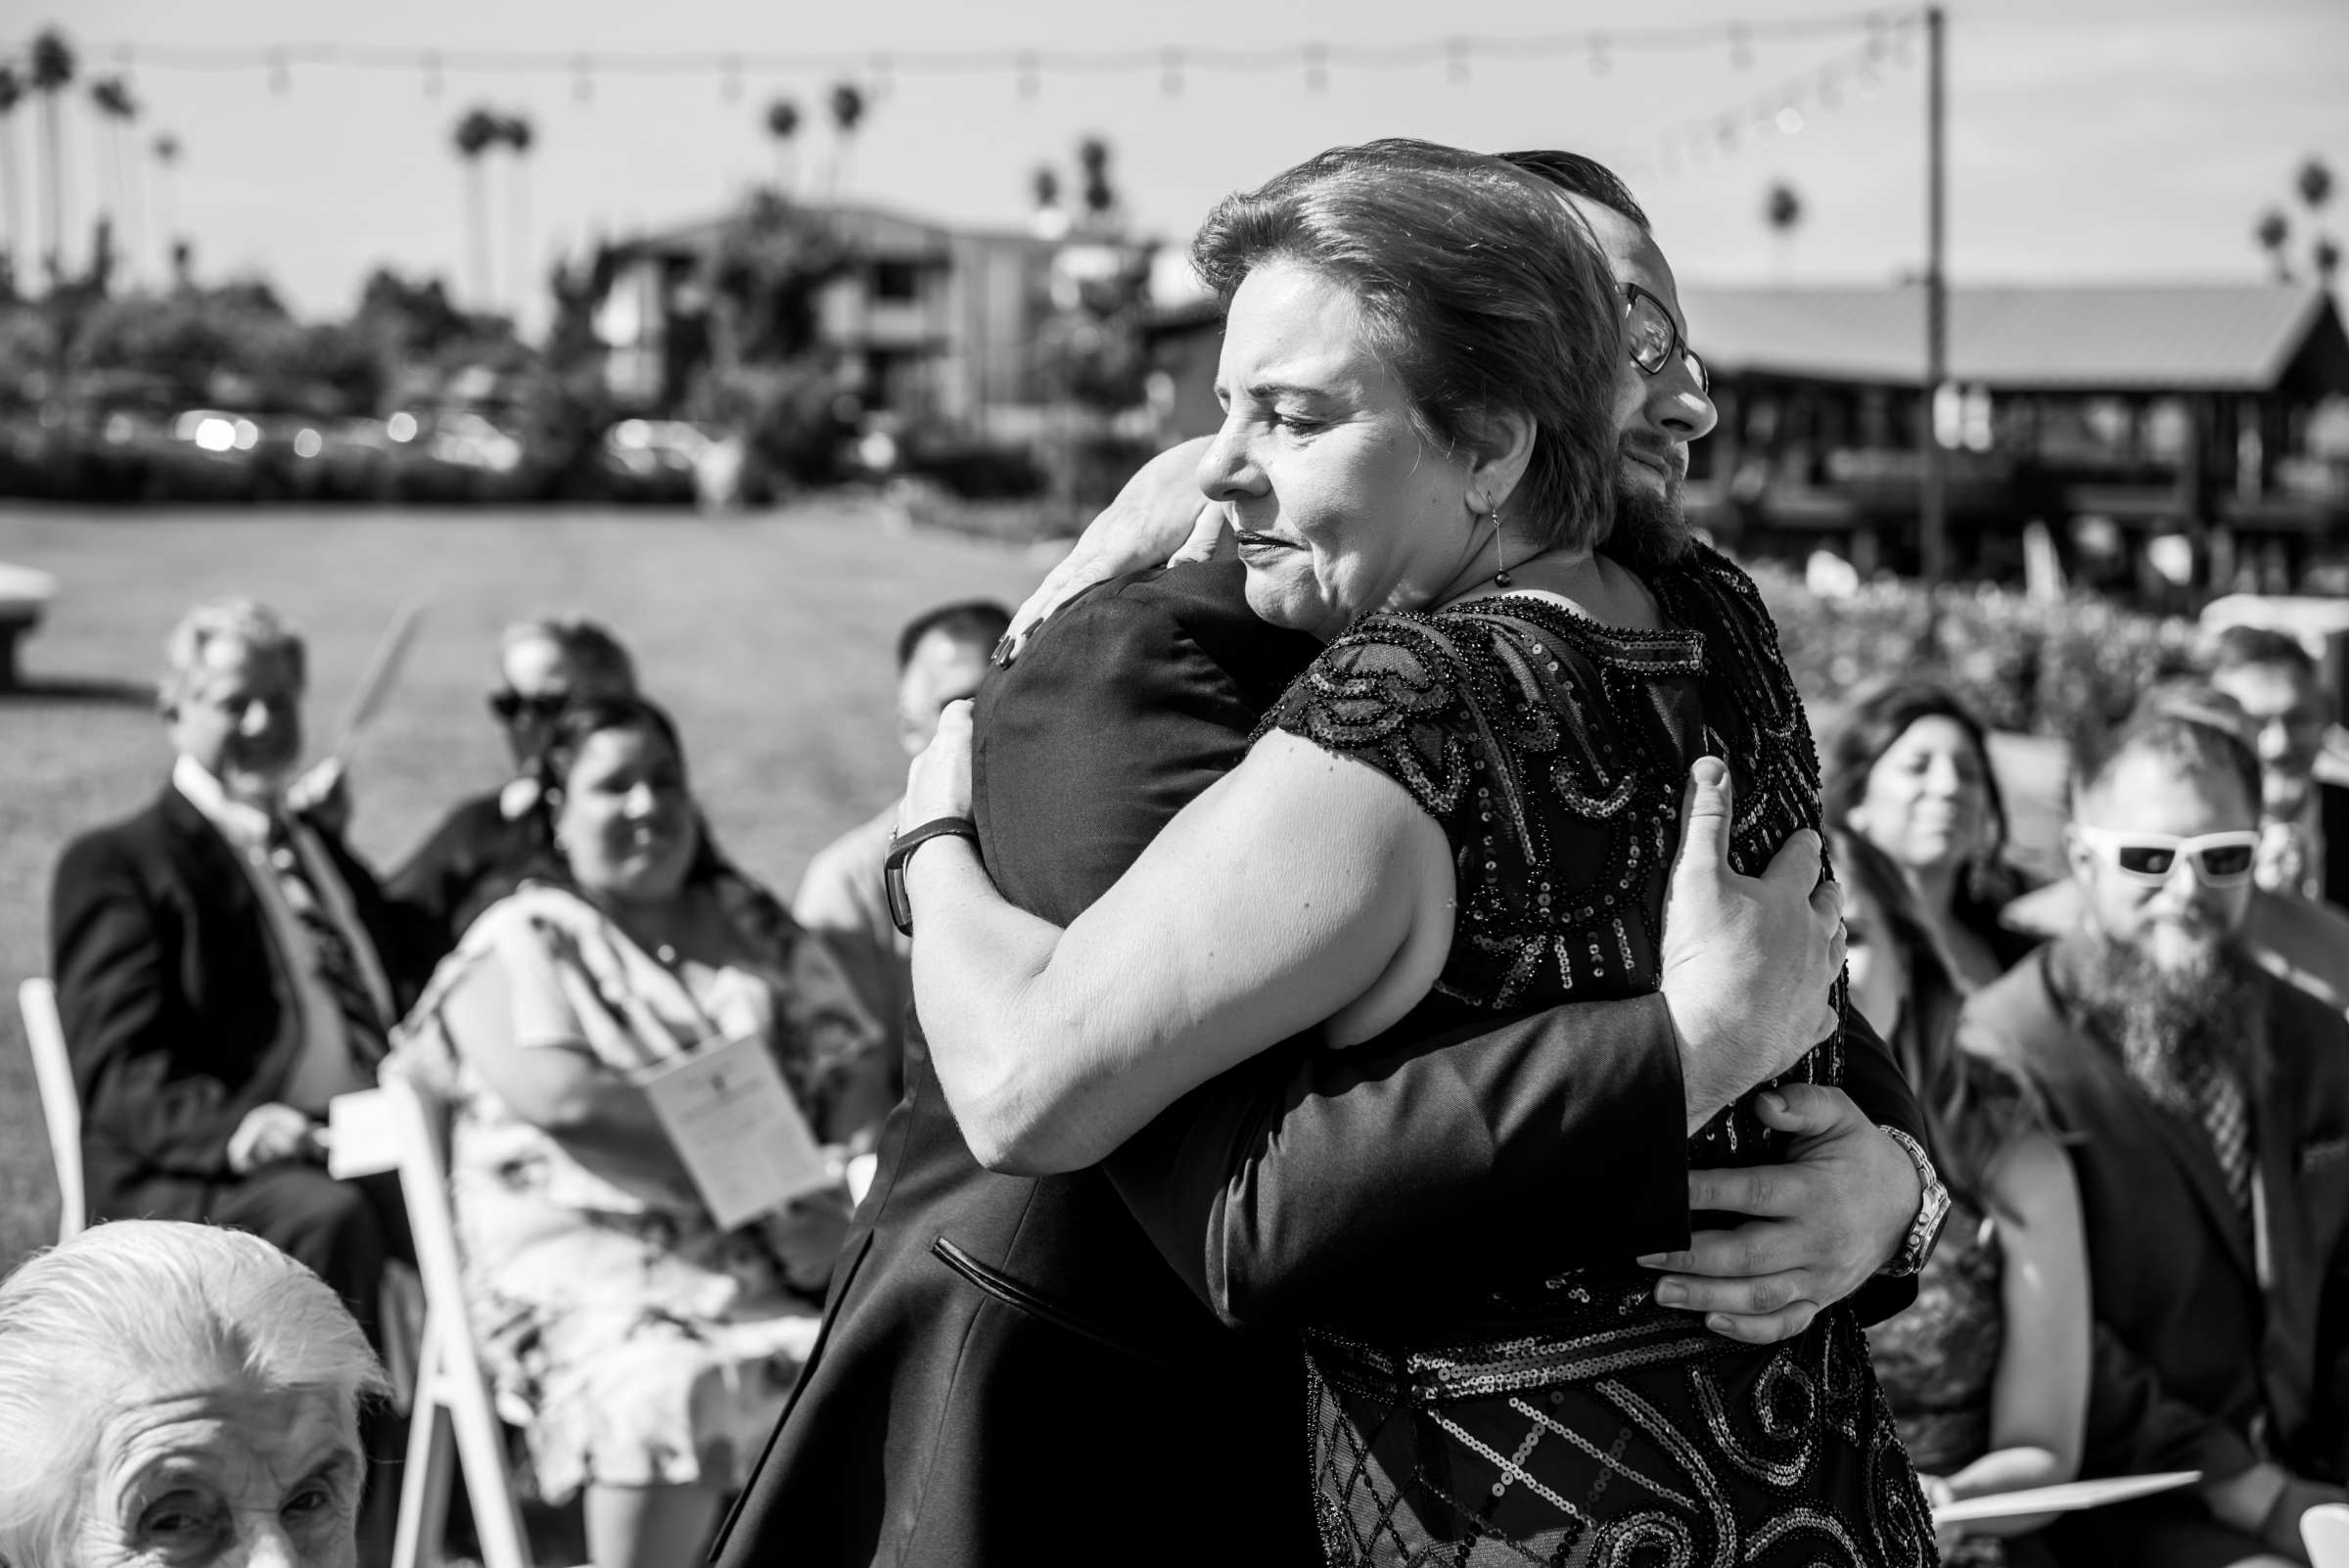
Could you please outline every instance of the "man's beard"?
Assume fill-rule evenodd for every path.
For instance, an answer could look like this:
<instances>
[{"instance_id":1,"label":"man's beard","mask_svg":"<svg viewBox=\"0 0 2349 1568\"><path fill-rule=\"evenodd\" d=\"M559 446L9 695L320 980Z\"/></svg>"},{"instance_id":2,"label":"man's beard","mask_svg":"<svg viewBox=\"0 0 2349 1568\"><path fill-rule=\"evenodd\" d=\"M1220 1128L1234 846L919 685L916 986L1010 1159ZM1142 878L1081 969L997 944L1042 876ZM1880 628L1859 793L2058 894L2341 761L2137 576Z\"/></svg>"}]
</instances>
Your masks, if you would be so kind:
<instances>
[{"instance_id":1,"label":"man's beard","mask_svg":"<svg viewBox=\"0 0 2349 1568\"><path fill-rule=\"evenodd\" d=\"M1643 575L1681 563L1693 545L1693 534L1681 509L1681 481L1674 477L1660 496L1646 487L1644 480L1634 480L1625 473L1630 459L1619 456L1615 477L1611 530L1603 547L1606 554L1633 573Z\"/></svg>"},{"instance_id":2,"label":"man's beard","mask_svg":"<svg viewBox=\"0 0 2349 1568\"><path fill-rule=\"evenodd\" d=\"M2190 1116L2198 1111L2202 1086L2213 1070L2227 1071L2249 1093L2264 1064L2268 1016L2266 979L2232 938L2212 942L2199 961L2172 968L2155 964L2139 945L2118 942L2091 930L2071 954L2066 976L2075 1000L2119 1050L2129 1076L2156 1104Z\"/></svg>"}]
</instances>

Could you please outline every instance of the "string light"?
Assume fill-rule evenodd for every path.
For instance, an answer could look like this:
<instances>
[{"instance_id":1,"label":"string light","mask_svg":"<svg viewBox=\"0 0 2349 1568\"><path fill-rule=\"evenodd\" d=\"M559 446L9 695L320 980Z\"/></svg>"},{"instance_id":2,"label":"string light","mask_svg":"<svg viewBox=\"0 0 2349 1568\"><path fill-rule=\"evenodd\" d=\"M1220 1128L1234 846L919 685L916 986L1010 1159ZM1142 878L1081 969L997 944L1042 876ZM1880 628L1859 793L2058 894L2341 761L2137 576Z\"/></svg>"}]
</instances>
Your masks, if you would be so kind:
<instances>
[{"instance_id":1,"label":"string light","mask_svg":"<svg viewBox=\"0 0 2349 1568\"><path fill-rule=\"evenodd\" d=\"M1304 46L1303 52L1305 74L1305 84L1309 91L1318 93L1326 90L1329 82L1327 45L1313 43Z\"/></svg>"},{"instance_id":2,"label":"string light","mask_svg":"<svg viewBox=\"0 0 2349 1568\"><path fill-rule=\"evenodd\" d=\"M1446 72L1448 80L1454 85L1465 85L1471 80L1471 47L1468 38L1455 36L1446 40Z\"/></svg>"},{"instance_id":3,"label":"string light","mask_svg":"<svg viewBox=\"0 0 2349 1568\"><path fill-rule=\"evenodd\" d=\"M730 55L725 57L721 66L720 86L720 96L726 103L739 102L743 89L741 58L737 55Z\"/></svg>"},{"instance_id":4,"label":"string light","mask_svg":"<svg viewBox=\"0 0 2349 1568\"><path fill-rule=\"evenodd\" d=\"M424 94L429 100L438 100L442 95L444 88L443 59L437 50L425 54L422 63Z\"/></svg>"},{"instance_id":5,"label":"string light","mask_svg":"<svg viewBox=\"0 0 2349 1568\"><path fill-rule=\"evenodd\" d=\"M574 63L573 94L575 101L583 104L591 102L594 95L592 72L593 67L590 55L582 52L576 56Z\"/></svg>"},{"instance_id":6,"label":"string light","mask_svg":"<svg viewBox=\"0 0 2349 1568\"><path fill-rule=\"evenodd\" d=\"M273 94L283 96L290 90L291 82L290 61L287 50L277 49L270 54L268 65L268 85Z\"/></svg>"},{"instance_id":7,"label":"string light","mask_svg":"<svg viewBox=\"0 0 2349 1568\"><path fill-rule=\"evenodd\" d=\"M1589 69L1594 77L1605 77L1611 73L1612 67L1608 51L1609 47L1607 35L1601 33L1592 35L1589 45Z\"/></svg>"},{"instance_id":8,"label":"string light","mask_svg":"<svg viewBox=\"0 0 2349 1568\"><path fill-rule=\"evenodd\" d=\"M1179 96L1183 88L1183 77L1182 73L1183 54L1179 49L1170 47L1162 52L1161 85L1162 91L1168 97Z\"/></svg>"}]
</instances>

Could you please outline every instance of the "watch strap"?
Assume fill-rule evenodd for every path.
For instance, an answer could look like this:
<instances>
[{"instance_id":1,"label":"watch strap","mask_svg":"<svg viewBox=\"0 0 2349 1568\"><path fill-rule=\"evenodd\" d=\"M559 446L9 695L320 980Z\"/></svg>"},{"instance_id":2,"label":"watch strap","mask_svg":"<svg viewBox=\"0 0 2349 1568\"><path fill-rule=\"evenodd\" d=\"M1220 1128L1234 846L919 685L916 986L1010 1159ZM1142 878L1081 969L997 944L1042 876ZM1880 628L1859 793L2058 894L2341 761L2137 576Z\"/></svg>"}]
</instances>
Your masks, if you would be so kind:
<instances>
[{"instance_id":1,"label":"watch strap","mask_svg":"<svg viewBox=\"0 0 2349 1568\"><path fill-rule=\"evenodd\" d=\"M912 911L903 879L903 867L916 849L933 839L949 836L965 838L976 844L980 841L976 821L964 816L947 816L932 819L894 836L884 862L884 892L893 923L900 934L910 937L912 933Z\"/></svg>"},{"instance_id":2,"label":"watch strap","mask_svg":"<svg viewBox=\"0 0 2349 1568\"><path fill-rule=\"evenodd\" d=\"M1906 1236L1901 1251L1877 1272L1888 1277L1910 1277L1918 1273L1931 1254L1947 1217L1950 1202L1948 1192L1924 1148L1912 1135L1896 1127L1878 1123L1879 1130L1895 1141L1912 1161L1920 1178L1920 1195L1917 1213Z\"/></svg>"}]
</instances>

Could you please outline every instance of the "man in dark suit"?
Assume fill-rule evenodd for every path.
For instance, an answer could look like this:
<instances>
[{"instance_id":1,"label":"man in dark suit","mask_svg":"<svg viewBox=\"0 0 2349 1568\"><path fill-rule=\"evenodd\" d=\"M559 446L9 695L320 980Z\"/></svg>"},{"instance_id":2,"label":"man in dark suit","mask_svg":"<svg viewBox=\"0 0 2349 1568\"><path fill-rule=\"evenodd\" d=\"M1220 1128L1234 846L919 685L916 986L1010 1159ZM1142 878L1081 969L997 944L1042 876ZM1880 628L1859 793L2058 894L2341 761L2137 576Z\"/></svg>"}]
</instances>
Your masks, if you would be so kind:
<instances>
[{"instance_id":1,"label":"man in dark suit","mask_svg":"<svg viewBox=\"0 0 2349 1568\"><path fill-rule=\"evenodd\" d=\"M145 810L75 840L62 857L52 891L53 972L79 1096L89 1219L151 1218L213 1222L261 1234L319 1273L372 1328L386 1259L409 1251L405 1219L392 1181L341 1182L324 1173L318 1135L330 1098L372 1085L387 1035L417 978L412 940L368 874L333 833L282 807L283 786L301 747L302 642L271 610L235 600L194 609L170 636L161 711L177 756L170 783Z\"/></svg>"},{"instance_id":2,"label":"man in dark suit","mask_svg":"<svg viewBox=\"0 0 2349 1568\"><path fill-rule=\"evenodd\" d=\"M2251 720L2262 776L2263 841L2260 885L2280 892L2349 906L2349 787L2327 777L2325 738L2335 710L2315 660L2295 637L2278 629L2235 624L2219 631L2212 648L2209 682L2242 709Z\"/></svg>"},{"instance_id":3,"label":"man in dark suit","mask_svg":"<svg viewBox=\"0 0 2349 1568\"><path fill-rule=\"evenodd\" d=\"M2195 1490L2080 1515L2059 1527L2055 1542L2069 1563L2201 1568L2280 1557L2306 1562L2299 1518L2314 1503L2341 1500L2349 1385L2349 1026L2338 1011L2257 968L2237 941L2251 900L2260 809L2259 766L2239 735L2171 705L2147 705L2113 734L2081 752L2066 851L2083 895L2079 927L1969 1000L1961 1026L1973 1047L2009 1053L2043 1088L2070 1146L2081 1188L2096 1324L2086 1475L2197 1469L2205 1478Z\"/></svg>"},{"instance_id":4,"label":"man in dark suit","mask_svg":"<svg viewBox=\"0 0 2349 1568\"><path fill-rule=\"evenodd\" d=\"M502 686L487 699L513 759L514 776L506 785L460 802L384 885L387 897L416 913L427 936L426 957L434 962L450 952L480 911L512 890L522 876L553 853L539 804L538 762L552 719L573 700L636 693L635 669L626 651L605 627L584 619L542 619L513 624L504 634L500 658Z\"/></svg>"}]
</instances>

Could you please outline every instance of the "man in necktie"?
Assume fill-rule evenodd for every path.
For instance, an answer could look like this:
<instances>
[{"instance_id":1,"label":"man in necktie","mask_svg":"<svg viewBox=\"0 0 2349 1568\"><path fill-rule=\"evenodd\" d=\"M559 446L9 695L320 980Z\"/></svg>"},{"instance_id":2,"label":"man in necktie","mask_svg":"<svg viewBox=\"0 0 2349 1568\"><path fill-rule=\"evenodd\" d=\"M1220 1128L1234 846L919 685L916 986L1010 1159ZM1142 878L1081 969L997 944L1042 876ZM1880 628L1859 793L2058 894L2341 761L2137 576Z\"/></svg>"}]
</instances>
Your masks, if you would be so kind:
<instances>
[{"instance_id":1,"label":"man in necktie","mask_svg":"<svg viewBox=\"0 0 2349 1568\"><path fill-rule=\"evenodd\" d=\"M321 1274L373 1330L384 1263L410 1246L393 1183L336 1181L324 1172L318 1132L334 1096L372 1085L389 1029L415 981L398 916L335 834L284 807L283 787L300 754L304 645L280 617L261 605L237 600L193 609L169 637L161 711L176 755L168 786L145 810L75 840L59 863L52 894L53 973L83 1111L83 1153L90 1220L141 1217L207 1222L258 1232Z\"/></svg>"},{"instance_id":2,"label":"man in necktie","mask_svg":"<svg viewBox=\"0 0 2349 1568\"><path fill-rule=\"evenodd\" d=\"M2084 1475L2199 1470L2197 1488L2073 1517L2052 1536L2066 1563L2199 1567L2307 1560L2298 1525L2310 1505L2344 1500L2344 1419L2349 1413L2349 1024L2340 1010L2262 970L2242 945L2262 841L2260 764L2226 704L2145 703L2119 728L2079 748L2066 851L2080 893L2077 927L1969 1000L1959 1027L1966 1046L2018 1059L2067 1134L2082 1193L2096 1323Z\"/></svg>"}]
</instances>

